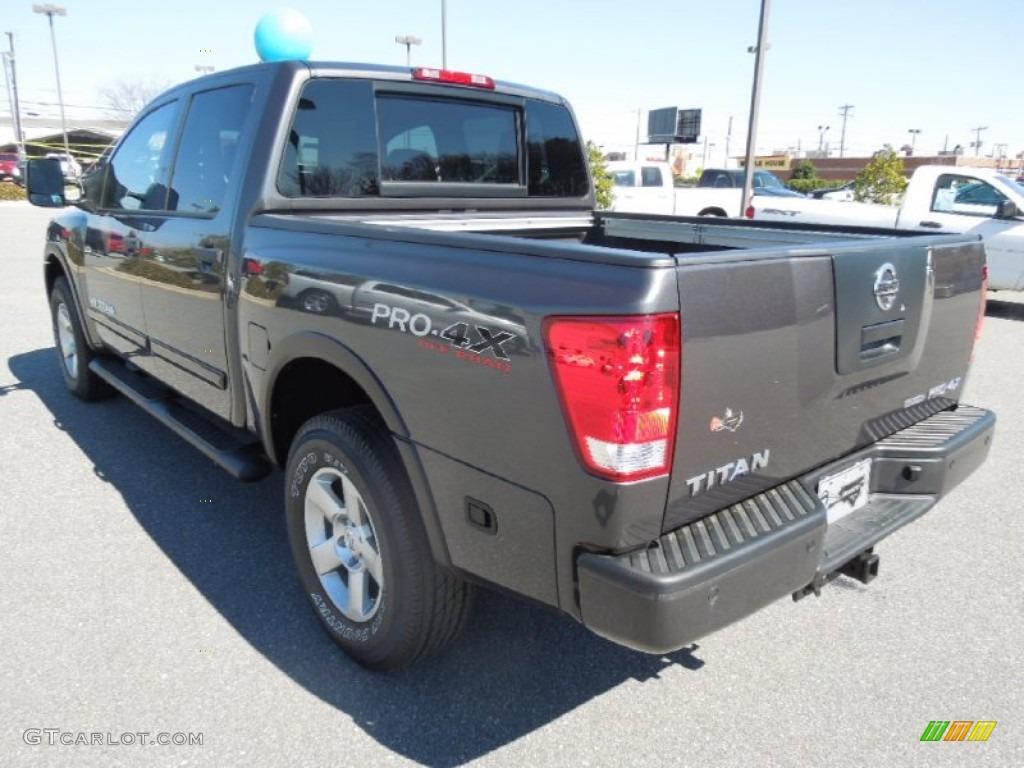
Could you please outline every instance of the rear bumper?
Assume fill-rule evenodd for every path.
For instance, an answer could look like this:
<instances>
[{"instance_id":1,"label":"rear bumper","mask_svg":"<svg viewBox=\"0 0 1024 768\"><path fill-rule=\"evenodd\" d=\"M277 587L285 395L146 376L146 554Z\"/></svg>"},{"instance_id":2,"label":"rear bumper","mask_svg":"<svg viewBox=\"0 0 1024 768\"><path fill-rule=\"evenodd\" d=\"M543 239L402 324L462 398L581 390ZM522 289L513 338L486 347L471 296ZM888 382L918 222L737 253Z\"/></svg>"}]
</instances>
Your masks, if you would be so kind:
<instances>
[{"instance_id":1,"label":"rear bumper","mask_svg":"<svg viewBox=\"0 0 1024 768\"><path fill-rule=\"evenodd\" d=\"M779 598L826 582L836 571L894 531L924 514L983 462L988 453L996 421L994 413L964 405L954 410L941 412L838 461L664 535L643 551L617 556L583 552L576 560L582 622L597 634L638 650L659 653L679 649L692 641L744 617ZM865 459L871 459L870 497L866 506L829 525L825 507L814 493L819 480Z\"/></svg>"}]
</instances>

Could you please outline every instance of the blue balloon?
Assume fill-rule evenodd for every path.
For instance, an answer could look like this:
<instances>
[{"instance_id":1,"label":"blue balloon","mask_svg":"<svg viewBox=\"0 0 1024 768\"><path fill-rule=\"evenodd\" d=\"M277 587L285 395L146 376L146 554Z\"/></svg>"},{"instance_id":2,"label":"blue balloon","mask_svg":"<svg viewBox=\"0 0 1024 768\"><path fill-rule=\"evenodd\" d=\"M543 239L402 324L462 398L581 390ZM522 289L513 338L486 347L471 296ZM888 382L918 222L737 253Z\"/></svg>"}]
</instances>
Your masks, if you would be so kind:
<instances>
[{"instance_id":1,"label":"blue balloon","mask_svg":"<svg viewBox=\"0 0 1024 768\"><path fill-rule=\"evenodd\" d=\"M310 56L313 45L313 33L312 26L303 14L290 8L278 8L264 15L255 27L254 40L259 57L263 61L304 60Z\"/></svg>"}]
</instances>

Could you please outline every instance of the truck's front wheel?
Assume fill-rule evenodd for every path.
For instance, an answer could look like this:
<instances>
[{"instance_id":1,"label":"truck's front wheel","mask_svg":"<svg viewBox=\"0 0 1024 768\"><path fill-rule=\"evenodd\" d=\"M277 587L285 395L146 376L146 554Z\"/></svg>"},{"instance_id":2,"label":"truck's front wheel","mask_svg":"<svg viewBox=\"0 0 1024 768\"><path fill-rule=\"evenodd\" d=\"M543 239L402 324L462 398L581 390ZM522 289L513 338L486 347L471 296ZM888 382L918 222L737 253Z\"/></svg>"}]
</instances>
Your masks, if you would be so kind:
<instances>
[{"instance_id":1,"label":"truck's front wheel","mask_svg":"<svg viewBox=\"0 0 1024 768\"><path fill-rule=\"evenodd\" d=\"M332 638L361 665L377 669L398 668L438 651L457 636L468 616L472 595L470 586L438 565L431 556L416 503L389 433L372 409L361 407L341 410L313 418L302 427L291 448L286 475L286 501L289 538L303 586L320 621Z\"/></svg>"},{"instance_id":2,"label":"truck's front wheel","mask_svg":"<svg viewBox=\"0 0 1024 768\"><path fill-rule=\"evenodd\" d=\"M50 296L51 315L56 349L59 357L63 379L69 391L82 400L91 401L110 396L113 392L110 386L89 369L88 365L94 354L87 343L72 300L70 288L65 278L61 277L55 281Z\"/></svg>"}]
</instances>

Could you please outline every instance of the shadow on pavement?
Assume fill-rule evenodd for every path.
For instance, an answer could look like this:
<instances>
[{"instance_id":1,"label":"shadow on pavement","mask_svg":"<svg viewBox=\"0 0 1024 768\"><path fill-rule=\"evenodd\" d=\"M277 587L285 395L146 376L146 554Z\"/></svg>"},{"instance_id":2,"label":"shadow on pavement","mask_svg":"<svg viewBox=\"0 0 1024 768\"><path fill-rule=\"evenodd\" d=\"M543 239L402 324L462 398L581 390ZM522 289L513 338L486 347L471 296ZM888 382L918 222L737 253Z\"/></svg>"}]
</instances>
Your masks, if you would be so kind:
<instances>
[{"instance_id":1,"label":"shadow on pavement","mask_svg":"<svg viewBox=\"0 0 1024 768\"><path fill-rule=\"evenodd\" d=\"M994 300L989 299L986 305L986 316L991 317L1021 321L1024 321L1024 304L1015 302Z\"/></svg>"},{"instance_id":2,"label":"shadow on pavement","mask_svg":"<svg viewBox=\"0 0 1024 768\"><path fill-rule=\"evenodd\" d=\"M12 357L8 362L21 387L34 391L53 415L55 424L73 439L94 464L94 472L117 489L140 524L198 590L251 645L304 688L345 713L379 743L411 759L434 766L460 765L524 736L628 680L650 680L671 664L698 671L704 663L693 655L697 645L663 658L633 652L598 638L571 619L536 605L481 590L473 618L465 633L444 655L409 669L385 675L367 672L348 659L321 631L294 573L282 512L282 483L279 471L257 484L238 484L186 444L122 397L96 404L81 403L64 390L52 347ZM166 616L165 623L173 627L174 616Z\"/></svg>"}]
</instances>

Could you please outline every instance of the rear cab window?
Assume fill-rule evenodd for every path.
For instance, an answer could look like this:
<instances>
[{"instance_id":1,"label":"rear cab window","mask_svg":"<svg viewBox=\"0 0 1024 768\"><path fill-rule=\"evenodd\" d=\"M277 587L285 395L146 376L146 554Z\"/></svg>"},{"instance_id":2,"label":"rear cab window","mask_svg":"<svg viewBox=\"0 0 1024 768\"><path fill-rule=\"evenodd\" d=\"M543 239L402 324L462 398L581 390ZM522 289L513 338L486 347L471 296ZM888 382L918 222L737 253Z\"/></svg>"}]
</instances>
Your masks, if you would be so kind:
<instances>
[{"instance_id":1,"label":"rear cab window","mask_svg":"<svg viewBox=\"0 0 1024 768\"><path fill-rule=\"evenodd\" d=\"M571 114L565 106L532 98L492 97L455 93L450 89L415 89L377 81L325 77L311 80L303 87L288 134L277 179L278 190L286 197L420 197L424 196L549 197L582 197L591 191L583 151Z\"/></svg>"}]
</instances>

